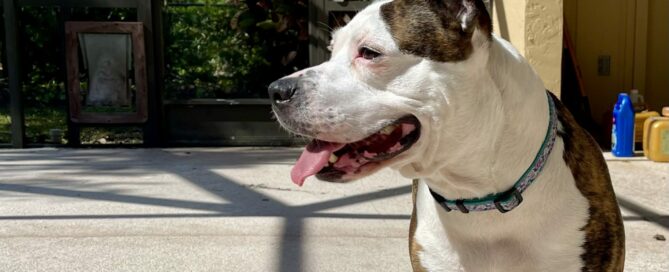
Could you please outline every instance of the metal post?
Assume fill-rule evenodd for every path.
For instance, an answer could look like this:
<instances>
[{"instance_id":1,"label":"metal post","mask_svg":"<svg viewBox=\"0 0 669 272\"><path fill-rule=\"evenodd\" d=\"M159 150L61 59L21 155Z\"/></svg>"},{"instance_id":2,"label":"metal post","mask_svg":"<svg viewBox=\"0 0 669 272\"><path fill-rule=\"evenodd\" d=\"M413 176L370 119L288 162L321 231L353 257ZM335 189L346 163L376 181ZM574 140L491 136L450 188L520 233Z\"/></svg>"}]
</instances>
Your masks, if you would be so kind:
<instances>
[{"instance_id":1,"label":"metal post","mask_svg":"<svg viewBox=\"0 0 669 272\"><path fill-rule=\"evenodd\" d=\"M312 66L317 65L327 60L328 53L326 50L329 40L328 29L322 29L328 26L320 24L327 24L328 20L328 16L325 11L325 0L313 0L309 2L309 12L308 29L310 37L309 46L309 65Z\"/></svg>"},{"instance_id":2,"label":"metal post","mask_svg":"<svg viewBox=\"0 0 669 272\"><path fill-rule=\"evenodd\" d=\"M156 51L156 44L160 45L162 38L157 32L161 32L162 30L160 15L160 1L150 0L139 0L137 3L137 20L144 23L147 76L148 90L147 89L148 117L147 121L144 125L144 145L152 147L160 146L161 142L160 134L160 120L162 109L161 102L160 88L162 84L158 82L158 78L162 81L162 77L157 77L157 71L156 66L163 62L157 60L163 55Z\"/></svg>"},{"instance_id":3,"label":"metal post","mask_svg":"<svg viewBox=\"0 0 669 272\"><path fill-rule=\"evenodd\" d=\"M8 70L10 97L11 134L12 146L16 148L21 148L25 147L25 133L24 114L22 100L20 74L20 67L18 45L18 32L16 15L17 11L14 0L3 0L4 8L6 49Z\"/></svg>"},{"instance_id":4,"label":"metal post","mask_svg":"<svg viewBox=\"0 0 669 272\"><path fill-rule=\"evenodd\" d=\"M71 11L71 6L67 3L63 3L61 7L61 12L59 12L58 17L59 44L63 53L61 60L61 76L64 80L65 92L68 102L73 99L70 95L69 88L71 88L67 79L67 58L65 42L65 22L69 20ZM66 112L68 132L67 135L67 146L77 147L81 146L81 127L71 119L71 113L69 103L66 102L66 106L64 108Z\"/></svg>"},{"instance_id":5,"label":"metal post","mask_svg":"<svg viewBox=\"0 0 669 272\"><path fill-rule=\"evenodd\" d=\"M153 130L152 138L154 146L162 146L164 143L163 133L164 115L163 98L165 66L164 55L164 50L165 46L164 39L164 31L163 12L165 1L161 0L152 0L152 13L153 23L152 28L154 33L151 50L153 53L153 68L154 92L149 98L149 112L153 111L154 117L154 124L149 128Z\"/></svg>"}]
</instances>

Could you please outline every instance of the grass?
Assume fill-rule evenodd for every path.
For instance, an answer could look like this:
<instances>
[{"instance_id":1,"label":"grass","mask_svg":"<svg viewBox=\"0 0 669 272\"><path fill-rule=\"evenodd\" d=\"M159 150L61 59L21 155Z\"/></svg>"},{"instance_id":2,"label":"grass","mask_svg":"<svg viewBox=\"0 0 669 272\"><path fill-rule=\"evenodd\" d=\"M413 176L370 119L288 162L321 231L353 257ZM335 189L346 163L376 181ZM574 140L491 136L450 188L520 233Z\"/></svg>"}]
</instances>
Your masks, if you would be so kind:
<instances>
[{"instance_id":1,"label":"grass","mask_svg":"<svg viewBox=\"0 0 669 272\"><path fill-rule=\"evenodd\" d=\"M11 142L11 120L9 114L8 109L4 108L0 108L0 144L9 143Z\"/></svg>"},{"instance_id":2,"label":"grass","mask_svg":"<svg viewBox=\"0 0 669 272\"><path fill-rule=\"evenodd\" d=\"M60 129L65 136L67 129L66 115L64 109L44 107L45 108L30 107L25 109L26 139L28 143L50 143L49 131L52 129ZM61 140L64 144L64 140Z\"/></svg>"},{"instance_id":3,"label":"grass","mask_svg":"<svg viewBox=\"0 0 669 272\"><path fill-rule=\"evenodd\" d=\"M81 140L82 144L143 144L143 133L140 127L109 127L105 128L95 127L89 127L81 129Z\"/></svg>"},{"instance_id":4,"label":"grass","mask_svg":"<svg viewBox=\"0 0 669 272\"><path fill-rule=\"evenodd\" d=\"M48 107L39 108L37 107L30 107L25 109L25 131L27 143L38 144L53 143L50 138L49 131L52 129L61 129L63 137L60 142L66 145L67 125L67 116L64 108ZM81 140L82 144L142 144L142 129L135 127L113 127L109 128L89 127L81 129ZM11 119L7 108L0 108L0 143L11 143Z\"/></svg>"}]
</instances>

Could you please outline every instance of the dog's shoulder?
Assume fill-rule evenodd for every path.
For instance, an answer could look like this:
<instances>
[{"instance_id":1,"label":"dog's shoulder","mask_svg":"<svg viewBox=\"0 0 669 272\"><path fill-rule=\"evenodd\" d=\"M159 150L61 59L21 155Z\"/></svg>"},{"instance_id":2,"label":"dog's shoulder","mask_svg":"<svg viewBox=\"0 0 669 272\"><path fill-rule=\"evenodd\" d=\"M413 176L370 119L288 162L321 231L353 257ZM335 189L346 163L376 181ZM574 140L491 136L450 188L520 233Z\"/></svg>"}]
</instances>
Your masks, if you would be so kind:
<instances>
[{"instance_id":1,"label":"dog's shoulder","mask_svg":"<svg viewBox=\"0 0 669 272\"><path fill-rule=\"evenodd\" d=\"M582 256L584 263L584 271L622 271L624 260L624 232L622 220L606 163L596 141L579 125L571 114L561 102L555 96L551 94L556 106L560 127L558 134L564 144L563 159L572 172L577 188L588 201L589 205L589 218L587 224L582 228L585 233L584 252Z\"/></svg>"}]
</instances>

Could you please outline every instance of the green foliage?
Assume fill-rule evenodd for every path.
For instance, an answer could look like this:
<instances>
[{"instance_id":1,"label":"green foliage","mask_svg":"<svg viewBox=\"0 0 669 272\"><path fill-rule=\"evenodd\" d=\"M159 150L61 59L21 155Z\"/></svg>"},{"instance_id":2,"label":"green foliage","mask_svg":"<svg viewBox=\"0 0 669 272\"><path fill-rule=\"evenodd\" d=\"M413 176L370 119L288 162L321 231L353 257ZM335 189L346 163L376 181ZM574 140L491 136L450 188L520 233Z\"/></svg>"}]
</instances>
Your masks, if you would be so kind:
<instances>
[{"instance_id":1,"label":"green foliage","mask_svg":"<svg viewBox=\"0 0 669 272\"><path fill-rule=\"evenodd\" d=\"M58 35L57 20L58 10L54 8L38 7L22 7L19 13L19 43L23 50L20 50L21 54L22 66L23 90L25 102L29 105L42 106L60 104L65 100L65 93L60 66L63 55L62 49L57 42L60 40Z\"/></svg>"},{"instance_id":2,"label":"green foliage","mask_svg":"<svg viewBox=\"0 0 669 272\"><path fill-rule=\"evenodd\" d=\"M65 132L67 127L66 122L66 117L63 109L55 108L42 108L33 107L25 109L25 132L28 143L44 143L48 137L49 129L60 129Z\"/></svg>"},{"instance_id":3,"label":"green foliage","mask_svg":"<svg viewBox=\"0 0 669 272\"><path fill-rule=\"evenodd\" d=\"M197 97L219 97L219 90L233 90L239 82L250 69L267 65L266 61L252 52L253 48L249 48L244 41L249 37L239 35L228 27L229 19L234 16L236 9L232 6L213 7L207 6L203 7L183 7L167 8L167 21L171 23L168 38L170 42L165 48L168 56L167 69L166 89L181 93L180 98Z\"/></svg>"},{"instance_id":4,"label":"green foliage","mask_svg":"<svg viewBox=\"0 0 669 272\"><path fill-rule=\"evenodd\" d=\"M41 108L32 107L25 109L25 118L26 124L25 128L26 140L30 143L45 143L48 137L48 133L50 129L61 129L64 133L66 130L66 117L62 109L54 108ZM0 108L0 143L11 143L11 119L8 110L4 108Z\"/></svg>"},{"instance_id":5,"label":"green foliage","mask_svg":"<svg viewBox=\"0 0 669 272\"><path fill-rule=\"evenodd\" d=\"M229 1L206 1L200 6L179 5L169 6L165 9L166 35L166 99L209 98L266 97L266 86L276 78L308 66L307 8L305 2L292 0L274 1L273 6L263 0L243 2Z\"/></svg>"},{"instance_id":6,"label":"green foliage","mask_svg":"<svg viewBox=\"0 0 669 272\"><path fill-rule=\"evenodd\" d=\"M10 143L11 141L11 121L8 110L5 108L0 107L0 143Z\"/></svg>"}]
</instances>

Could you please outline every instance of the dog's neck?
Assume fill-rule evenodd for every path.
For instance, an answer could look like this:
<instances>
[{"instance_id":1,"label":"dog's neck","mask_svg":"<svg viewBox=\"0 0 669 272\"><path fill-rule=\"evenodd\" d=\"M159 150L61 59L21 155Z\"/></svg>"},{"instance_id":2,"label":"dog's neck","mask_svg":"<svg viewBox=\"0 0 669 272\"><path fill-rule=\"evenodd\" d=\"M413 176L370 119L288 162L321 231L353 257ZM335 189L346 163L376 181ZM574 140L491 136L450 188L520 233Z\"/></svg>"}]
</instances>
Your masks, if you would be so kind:
<instances>
[{"instance_id":1,"label":"dog's neck","mask_svg":"<svg viewBox=\"0 0 669 272\"><path fill-rule=\"evenodd\" d=\"M435 125L435 134L427 135L440 144L436 146L426 147L424 153L427 157L424 161L434 162L434 165L426 165L412 164L423 170L429 186L436 192L449 199L475 198L507 190L514 184L532 162L544 139L548 124L548 108L544 86L541 80L531 67L509 43L494 36L489 44L484 45L487 49L478 49L467 62L452 68L449 74L464 77L457 80L446 80L448 87L451 91L448 98L450 106L444 122Z\"/></svg>"}]
</instances>

